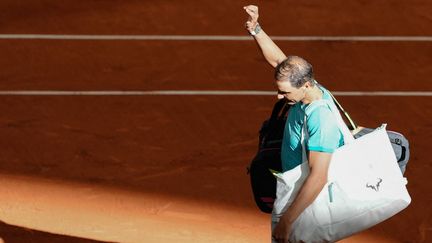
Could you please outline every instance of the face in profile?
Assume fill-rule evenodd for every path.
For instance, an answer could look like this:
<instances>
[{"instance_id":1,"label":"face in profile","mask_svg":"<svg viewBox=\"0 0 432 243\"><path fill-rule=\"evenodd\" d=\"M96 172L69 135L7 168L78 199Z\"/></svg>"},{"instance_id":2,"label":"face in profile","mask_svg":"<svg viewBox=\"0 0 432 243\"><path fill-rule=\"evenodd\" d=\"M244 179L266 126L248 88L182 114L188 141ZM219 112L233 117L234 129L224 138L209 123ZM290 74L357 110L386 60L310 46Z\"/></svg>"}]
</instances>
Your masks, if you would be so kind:
<instances>
[{"instance_id":1,"label":"face in profile","mask_svg":"<svg viewBox=\"0 0 432 243\"><path fill-rule=\"evenodd\" d=\"M288 104L292 105L303 100L305 97L306 84L299 88L293 87L289 81L276 81L276 84L278 92L278 98L283 98L287 99L288 103Z\"/></svg>"}]
</instances>

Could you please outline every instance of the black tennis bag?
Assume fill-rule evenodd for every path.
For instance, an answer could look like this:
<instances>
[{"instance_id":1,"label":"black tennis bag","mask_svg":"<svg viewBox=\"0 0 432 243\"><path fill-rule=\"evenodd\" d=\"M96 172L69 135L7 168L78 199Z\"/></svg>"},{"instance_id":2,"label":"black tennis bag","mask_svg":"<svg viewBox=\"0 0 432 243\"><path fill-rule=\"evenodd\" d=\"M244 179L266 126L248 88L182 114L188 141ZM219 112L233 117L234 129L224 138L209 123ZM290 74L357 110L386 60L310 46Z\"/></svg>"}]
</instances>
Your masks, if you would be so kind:
<instances>
[{"instance_id":1,"label":"black tennis bag","mask_svg":"<svg viewBox=\"0 0 432 243\"><path fill-rule=\"evenodd\" d=\"M281 148L285 124L290 106L284 98L275 103L271 116L268 120L264 121L259 132L259 144L258 151L248 168L253 195L257 206L263 213L271 213L273 208L273 204L276 197L276 179L272 174L271 170L279 172L282 171ZM387 131L389 138L397 159L400 169L404 173L410 156L409 149L409 142L402 134L391 131ZM349 122L348 126L352 131L357 127L350 117L348 113L344 111L342 107L333 96L333 99L338 108ZM369 128L363 128L353 137L358 138L374 130Z\"/></svg>"},{"instance_id":2,"label":"black tennis bag","mask_svg":"<svg viewBox=\"0 0 432 243\"><path fill-rule=\"evenodd\" d=\"M284 99L280 99L274 106L271 116L268 120L264 121L259 132L259 144L258 151L248 168L248 172L250 176L251 184L255 202L261 211L267 213L272 213L273 205L276 195L276 179L271 172L271 170L278 171L282 171L281 152L281 148L285 123L290 106Z\"/></svg>"}]
</instances>

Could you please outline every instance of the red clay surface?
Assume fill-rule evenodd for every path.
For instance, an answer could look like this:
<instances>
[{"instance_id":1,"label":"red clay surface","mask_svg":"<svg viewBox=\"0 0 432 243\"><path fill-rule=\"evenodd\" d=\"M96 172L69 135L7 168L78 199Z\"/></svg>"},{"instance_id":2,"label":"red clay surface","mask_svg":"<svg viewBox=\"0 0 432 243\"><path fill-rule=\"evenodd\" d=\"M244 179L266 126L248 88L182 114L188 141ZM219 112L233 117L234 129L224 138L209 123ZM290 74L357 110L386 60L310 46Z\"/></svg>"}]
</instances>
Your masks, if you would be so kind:
<instances>
[{"instance_id":1,"label":"red clay surface","mask_svg":"<svg viewBox=\"0 0 432 243\"><path fill-rule=\"evenodd\" d=\"M29 96L0 96L0 149L1 196L0 204L0 237L6 242L93 242L89 240L127 242L267 242L270 234L269 216L259 212L253 203L245 168L257 149L257 130L269 114L276 97L244 96L156 96L88 97L66 96L47 97ZM253 42L165 41L55 41L1 40L0 73L0 90L156 90L173 89L218 90L272 90L272 71L259 54ZM243 35L243 2L233 4L228 1L175 1L76 1L67 4L54 1L28 1L24 4L13 1L1 1L0 33L119 34L174 34ZM432 170L427 146L431 135L432 102L430 97L339 97L340 101L357 122L365 126L374 127L385 121L390 129L402 132L410 139L412 156L406 173L412 204L397 216L342 242L431 242L432 219L430 174ZM426 42L279 42L285 53L304 56L314 64L318 79L331 90L389 91L432 91L432 43ZM259 1L263 25L268 33L274 35L432 35L432 5L426 1L373 1L334 1L327 3L320 1Z\"/></svg>"},{"instance_id":2,"label":"red clay surface","mask_svg":"<svg viewBox=\"0 0 432 243\"><path fill-rule=\"evenodd\" d=\"M9 47L2 51L0 62L2 67L0 88L4 90L16 89L93 90L146 90L163 89L222 90L226 89L233 90L246 89L269 90L273 89L272 69L258 52L253 42L173 41L160 42L153 41L59 41L0 40L0 45ZM313 63L317 74L317 78L333 90L359 90L363 91L374 90L432 90L432 83L429 78L432 73L432 43L403 43L373 42L369 43L323 42L280 42L280 47L288 52L305 57Z\"/></svg>"}]
</instances>

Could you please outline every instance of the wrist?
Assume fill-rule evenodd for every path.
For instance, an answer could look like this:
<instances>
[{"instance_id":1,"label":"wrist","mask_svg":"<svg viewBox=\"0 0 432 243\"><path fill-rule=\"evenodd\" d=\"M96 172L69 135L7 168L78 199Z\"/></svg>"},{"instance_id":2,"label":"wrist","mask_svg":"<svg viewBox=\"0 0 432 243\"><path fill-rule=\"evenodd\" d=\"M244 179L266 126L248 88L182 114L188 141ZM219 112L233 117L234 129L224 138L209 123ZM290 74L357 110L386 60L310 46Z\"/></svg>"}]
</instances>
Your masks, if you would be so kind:
<instances>
[{"instance_id":1,"label":"wrist","mask_svg":"<svg viewBox=\"0 0 432 243\"><path fill-rule=\"evenodd\" d=\"M253 29L251 30L253 31L249 31L250 35L255 36L261 32L262 30L262 29L259 23L257 23Z\"/></svg>"},{"instance_id":2,"label":"wrist","mask_svg":"<svg viewBox=\"0 0 432 243\"><path fill-rule=\"evenodd\" d=\"M290 224L290 225L294 223L295 219L293 219L292 214L291 216L290 211L289 213L287 209L287 212L286 212L282 215L281 220L283 220L286 224Z\"/></svg>"}]
</instances>

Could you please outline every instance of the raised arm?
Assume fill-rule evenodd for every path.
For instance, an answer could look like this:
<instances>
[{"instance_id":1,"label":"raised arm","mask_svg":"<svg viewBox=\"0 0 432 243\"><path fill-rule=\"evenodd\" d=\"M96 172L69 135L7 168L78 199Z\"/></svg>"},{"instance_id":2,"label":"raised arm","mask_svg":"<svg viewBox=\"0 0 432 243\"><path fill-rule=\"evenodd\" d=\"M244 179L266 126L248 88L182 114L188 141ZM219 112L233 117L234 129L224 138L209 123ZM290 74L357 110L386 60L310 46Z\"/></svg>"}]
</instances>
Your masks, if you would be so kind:
<instances>
[{"instance_id":1,"label":"raised arm","mask_svg":"<svg viewBox=\"0 0 432 243\"><path fill-rule=\"evenodd\" d=\"M272 66L275 67L287 57L282 51L271 39L265 32L259 24L258 21L259 14L258 11L258 7L254 5L249 5L244 7L245 10L249 16L248 20L246 23L246 28L251 34L254 38L267 62Z\"/></svg>"}]
</instances>

